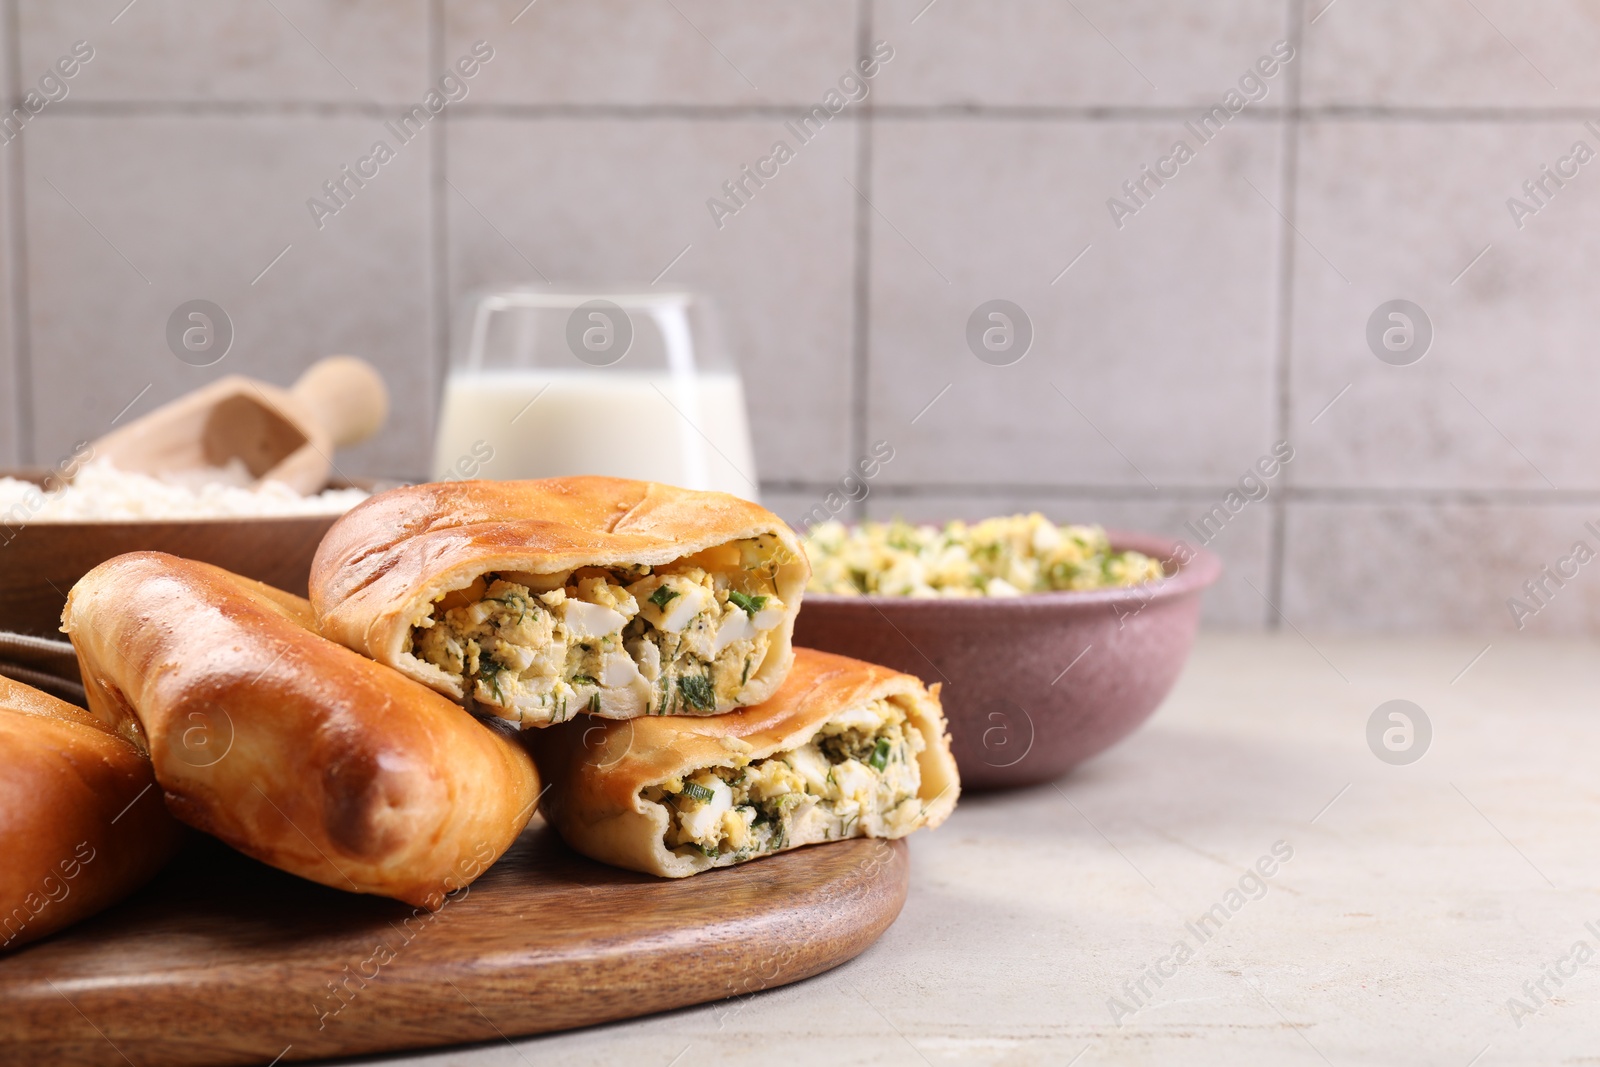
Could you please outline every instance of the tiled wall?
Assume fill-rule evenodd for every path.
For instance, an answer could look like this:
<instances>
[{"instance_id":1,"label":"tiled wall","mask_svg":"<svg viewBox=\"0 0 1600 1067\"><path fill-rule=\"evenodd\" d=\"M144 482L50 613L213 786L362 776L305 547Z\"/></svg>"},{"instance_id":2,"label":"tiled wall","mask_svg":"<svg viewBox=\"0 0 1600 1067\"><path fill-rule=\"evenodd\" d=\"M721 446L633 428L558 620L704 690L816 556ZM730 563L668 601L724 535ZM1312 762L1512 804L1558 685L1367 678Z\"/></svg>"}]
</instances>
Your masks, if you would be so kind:
<instances>
[{"instance_id":1,"label":"tiled wall","mask_svg":"<svg viewBox=\"0 0 1600 1067\"><path fill-rule=\"evenodd\" d=\"M1515 631L1506 599L1600 523L1600 369L1594 361L1600 162L1585 166L1518 228L1505 201L1582 139L1598 150L1600 7L1569 0L1526 6L1511 0L1163 0L790 0L290 0L228 4L154 0L0 0L0 60L12 102L82 39L95 56L0 153L3 217L0 462L46 463L112 423L231 370L285 382L322 353L352 350L382 365L397 397L390 430L340 463L350 472L423 473L456 298L484 282L633 280L663 277L719 296L751 397L764 499L792 519L820 499L873 440L896 449L862 509L871 516L970 517L1016 508L1181 534L1282 438L1296 458L1211 541L1230 569L1207 605L1211 620L1246 627ZM319 230L304 202L479 39L496 50L469 90ZM704 202L880 40L894 49L863 103L850 107L719 231ZM174 360L163 340L167 315L196 296L228 308L238 336L227 360L203 371ZM1373 309L1396 297L1420 304L1437 334L1425 359L1405 367L1379 362L1365 338ZM980 362L965 341L968 316L995 297L1023 307L1036 335L1026 358L1006 367ZM1600 626L1600 563L1553 590L1526 633L1583 632ZM1185 128L1283 40L1295 48L1238 116L1204 145ZM1106 201L1183 137L1195 154L1118 227Z\"/></svg>"}]
</instances>

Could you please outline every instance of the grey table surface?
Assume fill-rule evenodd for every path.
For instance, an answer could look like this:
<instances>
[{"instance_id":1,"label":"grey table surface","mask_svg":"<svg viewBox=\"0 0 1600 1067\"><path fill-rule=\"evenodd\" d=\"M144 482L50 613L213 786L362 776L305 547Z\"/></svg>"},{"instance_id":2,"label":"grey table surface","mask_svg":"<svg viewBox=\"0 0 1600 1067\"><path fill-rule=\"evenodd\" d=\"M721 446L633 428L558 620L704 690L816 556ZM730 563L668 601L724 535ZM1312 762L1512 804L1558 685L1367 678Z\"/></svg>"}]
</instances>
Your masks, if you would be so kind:
<instances>
[{"instance_id":1,"label":"grey table surface","mask_svg":"<svg viewBox=\"0 0 1600 1067\"><path fill-rule=\"evenodd\" d=\"M1013 792L967 795L943 829L913 838L911 896L895 925L858 959L813 979L753 996L580 1031L361 1061L421 1065L619 1064L673 1067L758 1063L804 1064L1439 1064L1453 1067L1591 1062L1600 1057L1600 858L1592 842L1600 816L1600 645L1507 638L1434 640L1205 633L1174 695L1141 732L1058 782ZM1368 743L1374 710L1395 698L1414 702L1432 727L1422 757L1406 765L1387 762ZM1425 746L1419 729L1406 756Z\"/></svg>"}]
</instances>

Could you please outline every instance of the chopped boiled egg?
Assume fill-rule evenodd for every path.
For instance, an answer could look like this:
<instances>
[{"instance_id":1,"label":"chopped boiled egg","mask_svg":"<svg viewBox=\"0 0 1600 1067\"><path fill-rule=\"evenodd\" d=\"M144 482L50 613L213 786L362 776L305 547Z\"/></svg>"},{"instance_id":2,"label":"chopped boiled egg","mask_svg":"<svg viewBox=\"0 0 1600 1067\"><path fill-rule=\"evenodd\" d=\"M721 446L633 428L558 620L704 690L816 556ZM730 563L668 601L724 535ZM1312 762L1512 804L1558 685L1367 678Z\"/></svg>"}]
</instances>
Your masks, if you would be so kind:
<instances>
[{"instance_id":1,"label":"chopped boiled egg","mask_svg":"<svg viewBox=\"0 0 1600 1067\"><path fill-rule=\"evenodd\" d=\"M613 688L625 688L644 680L642 675L633 658L625 650L615 650L604 654L599 679L601 685Z\"/></svg>"},{"instance_id":2,"label":"chopped boiled egg","mask_svg":"<svg viewBox=\"0 0 1600 1067\"><path fill-rule=\"evenodd\" d=\"M711 798L690 809L683 811L679 818L685 832L694 839L708 839L719 826L723 815L732 810L732 794L728 784L712 774L702 774L697 776L693 783L703 790L710 789Z\"/></svg>"},{"instance_id":3,"label":"chopped boiled egg","mask_svg":"<svg viewBox=\"0 0 1600 1067\"><path fill-rule=\"evenodd\" d=\"M807 785L820 793L826 788L829 765L815 744L807 744L783 754L783 759L801 778Z\"/></svg>"},{"instance_id":4,"label":"chopped boiled egg","mask_svg":"<svg viewBox=\"0 0 1600 1067\"><path fill-rule=\"evenodd\" d=\"M842 798L863 801L870 799L876 788L878 776L870 769L854 759L849 759L833 766L834 781Z\"/></svg>"},{"instance_id":5,"label":"chopped boiled egg","mask_svg":"<svg viewBox=\"0 0 1600 1067\"><path fill-rule=\"evenodd\" d=\"M756 634L757 629L745 611L733 604L728 604L725 609L718 625L712 648L713 657L721 654L721 652L736 641L752 639Z\"/></svg>"},{"instance_id":6,"label":"chopped boiled egg","mask_svg":"<svg viewBox=\"0 0 1600 1067\"><path fill-rule=\"evenodd\" d=\"M677 576L669 576L663 579L645 579L630 590L637 598L643 593L640 611L644 618L661 631L675 633L683 631L695 617L714 606L714 594L711 589Z\"/></svg>"},{"instance_id":7,"label":"chopped boiled egg","mask_svg":"<svg viewBox=\"0 0 1600 1067\"><path fill-rule=\"evenodd\" d=\"M560 616L571 636L581 639L599 638L620 631L628 620L617 610L575 599L567 598L559 607Z\"/></svg>"}]
</instances>

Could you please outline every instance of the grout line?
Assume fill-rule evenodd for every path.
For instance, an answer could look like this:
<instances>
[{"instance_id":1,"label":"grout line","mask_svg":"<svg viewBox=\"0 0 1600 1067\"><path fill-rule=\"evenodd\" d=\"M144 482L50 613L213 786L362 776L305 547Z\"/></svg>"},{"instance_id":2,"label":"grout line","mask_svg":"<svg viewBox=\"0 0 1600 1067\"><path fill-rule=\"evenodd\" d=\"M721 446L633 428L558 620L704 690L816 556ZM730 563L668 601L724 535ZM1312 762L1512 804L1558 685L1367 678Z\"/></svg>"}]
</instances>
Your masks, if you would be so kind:
<instances>
[{"instance_id":1,"label":"grout line","mask_svg":"<svg viewBox=\"0 0 1600 1067\"><path fill-rule=\"evenodd\" d=\"M20 17L17 6L18 0L0 0L0 17L5 23L6 40L10 46L0 56L0 102L4 102L7 112L21 100Z\"/></svg>"},{"instance_id":2,"label":"grout line","mask_svg":"<svg viewBox=\"0 0 1600 1067\"><path fill-rule=\"evenodd\" d=\"M1456 487L1363 487L1357 488L1288 486L1273 491L1287 505L1339 505L1361 507L1461 506L1466 507L1562 507L1600 505L1600 490L1557 490L1476 489ZM1238 486L1223 484L1162 485L1158 490L1142 485L1011 483L987 482L930 482L873 486L871 495L894 499L922 499L954 496L999 498L1022 497L1065 499L1078 498L1111 501L1140 501L1164 503L1215 503ZM819 495L838 488L837 483L799 479L772 479L761 482L762 491Z\"/></svg>"},{"instance_id":3,"label":"grout line","mask_svg":"<svg viewBox=\"0 0 1600 1067\"><path fill-rule=\"evenodd\" d=\"M852 464L866 452L868 431L868 402L870 386L870 325L871 209L873 146L873 123L875 96L870 94L861 102L856 131L856 191L861 194L851 199L855 211L852 301L850 448L846 463ZM857 0L857 34L856 49L858 60L870 56L872 35L871 0ZM865 517L862 501L853 501L849 507L849 516L857 521Z\"/></svg>"},{"instance_id":4,"label":"grout line","mask_svg":"<svg viewBox=\"0 0 1600 1067\"><path fill-rule=\"evenodd\" d=\"M430 397L441 397L448 368L451 322L449 273L448 213L445 190L448 183L448 156L450 129L450 108L445 108L437 117L439 121L431 131L429 146L428 217L429 239L429 282L432 298L432 376ZM445 42L443 0L428 0L427 52L430 68L429 75L445 68ZM432 441L440 411L436 406L428 409L425 416L428 421L425 440Z\"/></svg>"},{"instance_id":5,"label":"grout line","mask_svg":"<svg viewBox=\"0 0 1600 1067\"><path fill-rule=\"evenodd\" d=\"M1307 121L1319 122L1374 121L1394 121L1428 123L1471 122L1484 123L1563 122L1588 120L1594 117L1593 109L1579 106L1535 107L1436 106L1406 106L1343 104L1309 106L1300 109L1300 117Z\"/></svg>"},{"instance_id":6,"label":"grout line","mask_svg":"<svg viewBox=\"0 0 1600 1067\"><path fill-rule=\"evenodd\" d=\"M34 439L35 423L32 401L34 392L27 268L26 212L24 155L27 139L20 135L0 150L5 158L0 163L6 170L7 201L2 206L9 237L3 252L8 261L11 311L11 362L14 459L21 465L28 466L35 462L36 452ZM19 0L3 0L4 7L0 14L5 20L9 46L3 59L5 67L4 90L7 106L21 99Z\"/></svg>"},{"instance_id":7,"label":"grout line","mask_svg":"<svg viewBox=\"0 0 1600 1067\"><path fill-rule=\"evenodd\" d=\"M1395 506L1448 504L1472 506L1510 505L1543 507L1600 504L1600 490L1568 490L1458 487L1444 486L1414 487L1376 487L1290 486L1279 491L1295 503L1339 503Z\"/></svg>"},{"instance_id":8,"label":"grout line","mask_svg":"<svg viewBox=\"0 0 1600 1067\"><path fill-rule=\"evenodd\" d=\"M1192 118L1205 102L1182 105L878 104L871 95L860 107L848 109L834 118L846 122L884 121L909 122L966 119L1049 122L1170 121ZM1305 107L1257 104L1233 117L1246 123L1309 122L1519 123L1584 121L1593 117L1593 109L1581 107L1451 107L1336 104ZM733 121L789 118L813 104L814 100L777 104L723 104L501 103L469 99L449 106L457 120L498 118L627 120L696 119ZM58 118L194 115L357 115L381 118L416 101L87 100L75 96L52 105L51 115Z\"/></svg>"},{"instance_id":9,"label":"grout line","mask_svg":"<svg viewBox=\"0 0 1600 1067\"><path fill-rule=\"evenodd\" d=\"M1305 56L1302 0L1286 0L1289 41L1302 61L1291 68L1286 89L1291 117L1281 128L1280 214L1276 326L1274 369L1275 411L1275 441L1288 440L1292 408L1292 366L1294 309L1295 227L1293 221L1297 214L1298 155L1301 76ZM1270 510L1271 521L1267 567L1269 605L1283 602L1287 552L1287 494L1280 493ZM1265 619L1267 629L1281 629L1281 620L1273 613Z\"/></svg>"},{"instance_id":10,"label":"grout line","mask_svg":"<svg viewBox=\"0 0 1600 1067\"><path fill-rule=\"evenodd\" d=\"M307 115L389 117L397 110L410 105L400 102L316 101L182 100L85 100L74 97L50 105L51 118L92 117L261 116L302 116ZM461 104L450 104L454 109Z\"/></svg>"}]
</instances>

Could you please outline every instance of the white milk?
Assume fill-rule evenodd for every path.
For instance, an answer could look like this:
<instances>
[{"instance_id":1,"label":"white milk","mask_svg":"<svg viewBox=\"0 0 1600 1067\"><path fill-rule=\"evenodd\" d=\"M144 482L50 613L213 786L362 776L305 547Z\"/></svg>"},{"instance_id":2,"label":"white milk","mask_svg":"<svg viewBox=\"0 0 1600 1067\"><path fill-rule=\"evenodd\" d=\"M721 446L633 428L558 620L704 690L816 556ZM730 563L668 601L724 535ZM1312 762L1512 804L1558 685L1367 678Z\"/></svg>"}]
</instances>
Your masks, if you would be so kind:
<instances>
[{"instance_id":1,"label":"white milk","mask_svg":"<svg viewBox=\"0 0 1600 1067\"><path fill-rule=\"evenodd\" d=\"M595 474L650 480L691 488L719 490L754 501L758 492L741 380L736 374L702 372L676 376L670 372L540 368L453 370L447 380L435 453L434 476L509 479Z\"/></svg>"}]
</instances>

